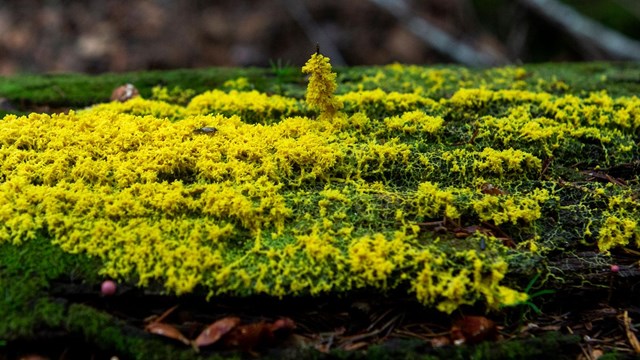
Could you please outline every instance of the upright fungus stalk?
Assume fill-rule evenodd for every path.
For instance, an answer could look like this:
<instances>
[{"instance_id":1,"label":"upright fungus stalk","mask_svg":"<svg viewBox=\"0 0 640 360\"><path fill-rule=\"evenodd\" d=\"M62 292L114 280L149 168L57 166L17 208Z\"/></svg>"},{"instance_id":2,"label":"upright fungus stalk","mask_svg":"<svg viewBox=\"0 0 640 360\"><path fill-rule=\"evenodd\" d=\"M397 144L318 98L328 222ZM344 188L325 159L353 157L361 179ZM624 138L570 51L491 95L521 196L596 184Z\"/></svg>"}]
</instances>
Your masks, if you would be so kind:
<instances>
[{"instance_id":1,"label":"upright fungus stalk","mask_svg":"<svg viewBox=\"0 0 640 360\"><path fill-rule=\"evenodd\" d=\"M309 83L307 88L306 99L307 104L312 108L321 110L320 117L330 119L343 107L342 103L334 97L334 93L337 87L336 80L336 73L332 72L332 69L329 58L322 55L317 50L302 68L302 72L310 75Z\"/></svg>"}]
</instances>

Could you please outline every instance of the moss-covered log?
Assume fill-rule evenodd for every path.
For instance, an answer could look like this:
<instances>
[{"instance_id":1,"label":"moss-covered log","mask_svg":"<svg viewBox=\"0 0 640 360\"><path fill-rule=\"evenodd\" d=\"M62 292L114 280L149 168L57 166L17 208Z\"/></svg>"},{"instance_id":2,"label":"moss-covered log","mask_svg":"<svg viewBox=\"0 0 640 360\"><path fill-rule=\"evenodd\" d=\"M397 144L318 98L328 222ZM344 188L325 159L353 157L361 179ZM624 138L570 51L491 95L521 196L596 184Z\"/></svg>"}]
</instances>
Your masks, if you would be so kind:
<instances>
[{"instance_id":1,"label":"moss-covered log","mask_svg":"<svg viewBox=\"0 0 640 360\"><path fill-rule=\"evenodd\" d=\"M5 320L0 336L13 344L37 334L56 332L85 336L89 342L122 352L166 351L146 342L140 319L104 315L114 301L97 297L100 280L111 277L120 283L119 296L149 297L187 303L231 297L266 296L291 299L313 296L385 296L413 301L445 313L484 306L498 314L504 306L536 307L538 289L555 290L558 306L579 296L610 300L622 288L635 297L640 239L639 131L640 127L640 67L636 64L553 64L482 70L448 67L393 66L338 69L336 94L328 63L309 67L314 95L310 105L304 102L306 82L302 74L291 68L186 70L86 77L77 75L21 76L0 80L0 95L11 104L0 124L0 199L1 283L6 293L0 313ZM143 96L123 102L106 103L113 88L124 83L133 83Z\"/></svg>"}]
</instances>

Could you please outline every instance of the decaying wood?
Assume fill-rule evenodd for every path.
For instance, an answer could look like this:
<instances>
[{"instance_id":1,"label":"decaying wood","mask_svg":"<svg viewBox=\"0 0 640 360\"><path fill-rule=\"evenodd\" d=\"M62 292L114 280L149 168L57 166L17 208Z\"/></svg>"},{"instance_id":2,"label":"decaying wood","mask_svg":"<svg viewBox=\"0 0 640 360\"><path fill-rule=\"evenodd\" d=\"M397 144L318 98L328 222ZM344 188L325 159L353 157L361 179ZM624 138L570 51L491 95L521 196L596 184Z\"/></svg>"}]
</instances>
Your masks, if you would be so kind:
<instances>
[{"instance_id":1,"label":"decaying wood","mask_svg":"<svg viewBox=\"0 0 640 360\"><path fill-rule=\"evenodd\" d=\"M612 281L623 282L640 282L640 268L637 262L630 262L621 255L608 256L591 251L586 251L565 255L549 261L548 267L552 274L563 287L569 286L580 287L581 290L588 292L589 291L608 290L613 286L617 286ZM618 265L618 271L613 272L611 266Z\"/></svg>"}]
</instances>

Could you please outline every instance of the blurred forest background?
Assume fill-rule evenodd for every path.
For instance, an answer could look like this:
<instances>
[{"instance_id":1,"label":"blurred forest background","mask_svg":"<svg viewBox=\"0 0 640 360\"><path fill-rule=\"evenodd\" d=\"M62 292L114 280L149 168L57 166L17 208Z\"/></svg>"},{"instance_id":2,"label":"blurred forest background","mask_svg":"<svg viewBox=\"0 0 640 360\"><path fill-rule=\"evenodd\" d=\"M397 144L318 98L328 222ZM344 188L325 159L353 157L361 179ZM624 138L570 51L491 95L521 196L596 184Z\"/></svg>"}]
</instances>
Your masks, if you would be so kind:
<instances>
[{"instance_id":1,"label":"blurred forest background","mask_svg":"<svg viewBox=\"0 0 640 360\"><path fill-rule=\"evenodd\" d=\"M319 43L322 53L331 57L334 65L368 65L398 62L415 64L450 63L479 66L548 61L640 60L640 0L307 0L233 0L205 1L150 0L130 1L108 0L69 1L57 0L0 0L0 75L20 73L69 72L99 73L139 70L223 66L301 66Z\"/></svg>"}]
</instances>

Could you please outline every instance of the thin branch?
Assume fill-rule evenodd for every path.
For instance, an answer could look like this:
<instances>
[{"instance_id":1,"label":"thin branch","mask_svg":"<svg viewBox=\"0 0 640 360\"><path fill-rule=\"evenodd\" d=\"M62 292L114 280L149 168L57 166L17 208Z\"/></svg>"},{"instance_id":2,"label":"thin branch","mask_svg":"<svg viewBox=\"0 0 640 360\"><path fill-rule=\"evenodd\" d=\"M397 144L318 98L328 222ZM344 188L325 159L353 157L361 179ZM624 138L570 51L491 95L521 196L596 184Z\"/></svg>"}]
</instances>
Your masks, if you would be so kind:
<instances>
[{"instance_id":1,"label":"thin branch","mask_svg":"<svg viewBox=\"0 0 640 360\"><path fill-rule=\"evenodd\" d=\"M312 43L318 44L324 55L328 56L334 66L345 66L346 62L338 48L331 39L321 28L312 17L303 0L280 0L283 2L284 6L292 17L302 28L306 36L310 39Z\"/></svg>"},{"instance_id":2,"label":"thin branch","mask_svg":"<svg viewBox=\"0 0 640 360\"><path fill-rule=\"evenodd\" d=\"M470 66L488 66L504 64L506 60L489 53L480 51L461 41L456 39L448 33L442 30L425 19L417 16L413 12L403 0L369 0L378 6L386 10L398 19L399 23L405 26L410 31L430 47L460 63Z\"/></svg>"},{"instance_id":3,"label":"thin branch","mask_svg":"<svg viewBox=\"0 0 640 360\"><path fill-rule=\"evenodd\" d=\"M555 0L520 0L521 4L542 16L552 23L558 26L575 38L585 41L607 53L612 59L627 60L640 60L640 42L629 38L579 13L572 8Z\"/></svg>"}]
</instances>

